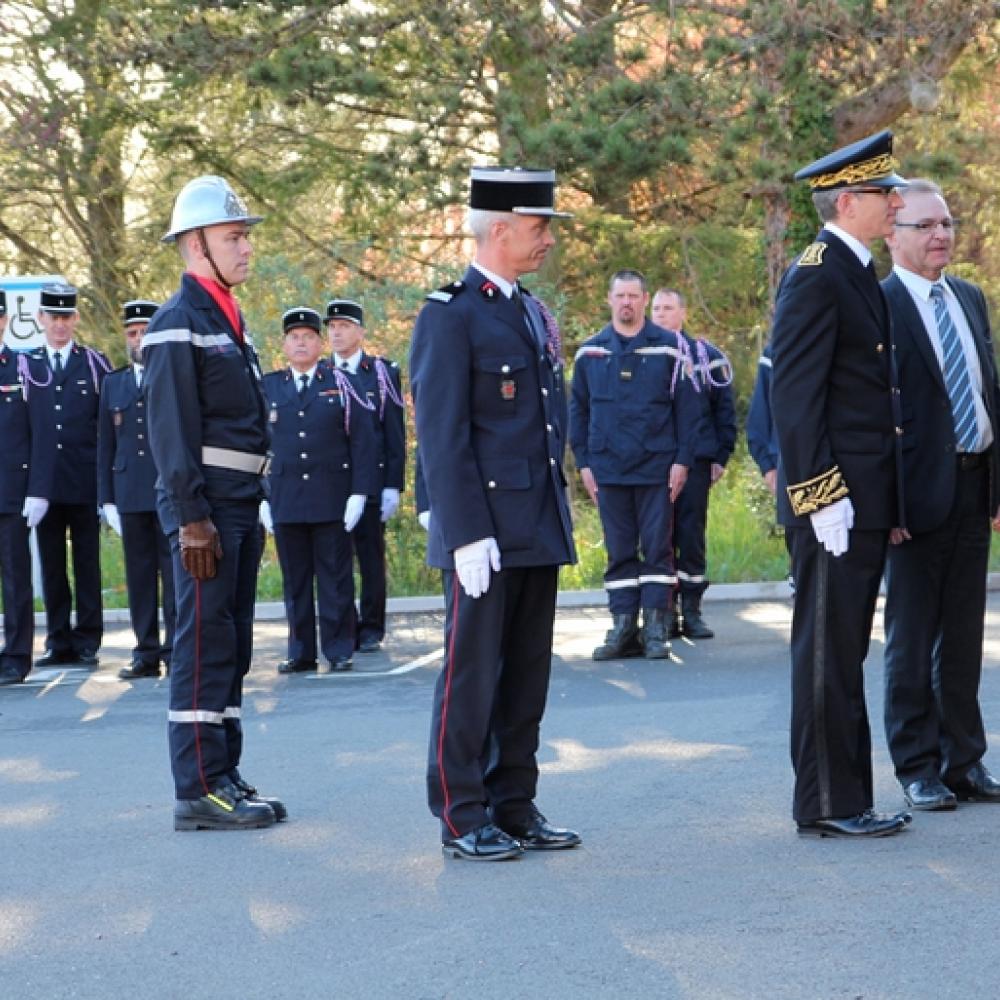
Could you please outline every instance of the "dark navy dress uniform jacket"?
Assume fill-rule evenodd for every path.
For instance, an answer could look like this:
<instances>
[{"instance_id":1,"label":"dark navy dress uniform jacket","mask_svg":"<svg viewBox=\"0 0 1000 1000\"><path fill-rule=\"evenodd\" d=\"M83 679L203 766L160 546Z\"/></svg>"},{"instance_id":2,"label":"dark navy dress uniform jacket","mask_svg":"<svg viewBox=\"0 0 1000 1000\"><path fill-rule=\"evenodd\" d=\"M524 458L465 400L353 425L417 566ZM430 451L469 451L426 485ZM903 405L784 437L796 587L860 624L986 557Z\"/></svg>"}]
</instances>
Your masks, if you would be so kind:
<instances>
[{"instance_id":1,"label":"dark navy dress uniform jacket","mask_svg":"<svg viewBox=\"0 0 1000 1000\"><path fill-rule=\"evenodd\" d=\"M362 399L374 408L368 412L356 407L352 414L352 420L356 412L357 422L371 421L375 434L375 463L379 478L374 489L361 491L380 501L382 488L404 489L406 448L405 437L405 411L389 397L382 401L377 369L381 367L391 381L397 396L401 398L401 379L399 367L394 361L363 352L356 372L349 376Z\"/></svg>"},{"instance_id":2,"label":"dark navy dress uniform jacket","mask_svg":"<svg viewBox=\"0 0 1000 1000\"><path fill-rule=\"evenodd\" d=\"M624 345L610 324L580 346L574 366L571 411L570 441L578 468L590 468L599 484L618 485L654 485L667 483L671 465L676 463L691 467L695 456L694 447L701 418L700 405L689 380L681 371L674 377L679 355L676 333L663 329L647 320L639 333Z\"/></svg>"},{"instance_id":3,"label":"dark navy dress uniform jacket","mask_svg":"<svg viewBox=\"0 0 1000 1000\"><path fill-rule=\"evenodd\" d=\"M276 370L265 376L262 386L268 405L272 457L269 476L271 513L275 523L319 523L342 520L347 499L352 494L374 496L379 492L381 479L376 463L377 437L370 414L354 402L350 409L349 433L345 426L345 404L331 368L321 361L303 400L291 369Z\"/></svg>"},{"instance_id":4,"label":"dark navy dress uniform jacket","mask_svg":"<svg viewBox=\"0 0 1000 1000\"><path fill-rule=\"evenodd\" d=\"M137 384L133 367L129 366L107 375L102 386L98 447L98 502L102 505L113 502L121 514L154 512L156 508L154 487L157 475L149 440L149 428L145 400Z\"/></svg>"},{"instance_id":5,"label":"dark navy dress uniform jacket","mask_svg":"<svg viewBox=\"0 0 1000 1000\"><path fill-rule=\"evenodd\" d=\"M53 455L55 448L54 428L40 388L29 383L25 388L19 375L17 362L27 363L33 379L45 382L48 376L45 366L35 359L0 345L0 495L0 514L21 514L25 496L50 498L52 493Z\"/></svg>"},{"instance_id":6,"label":"dark navy dress uniform jacket","mask_svg":"<svg viewBox=\"0 0 1000 1000\"><path fill-rule=\"evenodd\" d=\"M473 267L450 290L432 294L418 316L411 346L410 371L423 473L432 514L427 556L429 565L452 570L454 549L489 536L495 538L501 551L503 568L566 564L576 560L562 464L565 442L566 404L563 367L528 328L519 308ZM534 300L524 295L537 329L544 329L543 318Z\"/></svg>"}]
</instances>

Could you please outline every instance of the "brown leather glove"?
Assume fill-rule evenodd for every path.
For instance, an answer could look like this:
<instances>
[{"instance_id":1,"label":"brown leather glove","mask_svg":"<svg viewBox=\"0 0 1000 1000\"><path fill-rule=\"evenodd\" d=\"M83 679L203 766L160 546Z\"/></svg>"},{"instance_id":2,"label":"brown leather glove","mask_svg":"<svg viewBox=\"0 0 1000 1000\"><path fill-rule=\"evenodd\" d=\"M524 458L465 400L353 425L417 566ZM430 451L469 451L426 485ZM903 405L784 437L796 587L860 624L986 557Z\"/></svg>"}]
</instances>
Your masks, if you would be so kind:
<instances>
[{"instance_id":1,"label":"brown leather glove","mask_svg":"<svg viewBox=\"0 0 1000 1000\"><path fill-rule=\"evenodd\" d=\"M179 540L182 564L189 575L198 580L215 578L217 561L222 558L223 553L217 529L209 518L204 520L179 526Z\"/></svg>"}]
</instances>

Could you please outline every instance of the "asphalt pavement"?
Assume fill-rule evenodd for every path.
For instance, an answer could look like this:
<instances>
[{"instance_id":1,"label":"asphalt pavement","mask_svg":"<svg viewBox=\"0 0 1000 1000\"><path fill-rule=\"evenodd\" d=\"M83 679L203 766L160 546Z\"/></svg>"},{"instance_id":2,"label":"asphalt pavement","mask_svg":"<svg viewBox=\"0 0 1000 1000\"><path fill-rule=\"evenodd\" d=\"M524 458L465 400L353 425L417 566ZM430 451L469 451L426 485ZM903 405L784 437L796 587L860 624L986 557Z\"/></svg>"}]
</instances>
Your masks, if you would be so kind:
<instances>
[{"instance_id":1,"label":"asphalt pavement","mask_svg":"<svg viewBox=\"0 0 1000 1000\"><path fill-rule=\"evenodd\" d=\"M258 622L254 665L246 685L244 773L265 792L285 799L290 820L264 831L175 833L166 740L166 681L119 682L114 674L127 662L131 635L119 624L109 630L98 671L42 670L21 687L0 690L0 997L5 999L280 1000L295 998L506 1000L519 997L849 1000L992 997L1000 993L994 968L1000 887L996 872L1000 806L963 805L954 813L918 814L902 836L864 843L798 839L790 818L788 600L778 597L707 604L715 640L677 643L672 661L594 663L589 656L609 623L601 607L563 607L558 617L550 701L542 731L539 806L553 822L580 830L584 846L500 864L475 864L444 858L424 797L424 769L432 687L441 663L441 616L438 612L392 615L390 638L381 652L357 657L354 674L280 677L274 670L283 653L283 622ZM888 811L904 805L885 750L881 719L882 634L876 630L866 674L875 750L876 805ZM1000 717L1000 597L991 593L982 704L992 744Z\"/></svg>"}]
</instances>

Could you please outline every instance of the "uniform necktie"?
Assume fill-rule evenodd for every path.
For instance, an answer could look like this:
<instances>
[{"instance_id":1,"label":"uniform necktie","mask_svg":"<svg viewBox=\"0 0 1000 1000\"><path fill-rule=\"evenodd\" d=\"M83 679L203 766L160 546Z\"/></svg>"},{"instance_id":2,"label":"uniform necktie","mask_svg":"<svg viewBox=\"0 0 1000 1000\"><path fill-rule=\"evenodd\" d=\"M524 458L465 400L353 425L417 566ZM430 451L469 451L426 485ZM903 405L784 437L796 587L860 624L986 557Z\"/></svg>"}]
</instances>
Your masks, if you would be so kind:
<instances>
[{"instance_id":1,"label":"uniform necktie","mask_svg":"<svg viewBox=\"0 0 1000 1000\"><path fill-rule=\"evenodd\" d=\"M299 376L300 386L298 393L300 400L304 399L309 385L309 379L308 374L304 373Z\"/></svg>"},{"instance_id":2,"label":"uniform necktie","mask_svg":"<svg viewBox=\"0 0 1000 1000\"><path fill-rule=\"evenodd\" d=\"M53 371L54 369L54 374L57 380L61 380L64 370L61 352L57 351L55 353Z\"/></svg>"},{"instance_id":3,"label":"uniform necktie","mask_svg":"<svg viewBox=\"0 0 1000 1000\"><path fill-rule=\"evenodd\" d=\"M512 300L518 308L521 314L526 327L536 342L540 340L537 330L527 307L520 289L515 284L511 296Z\"/></svg>"},{"instance_id":4,"label":"uniform necktie","mask_svg":"<svg viewBox=\"0 0 1000 1000\"><path fill-rule=\"evenodd\" d=\"M343 361L340 365L340 368L345 371L350 371L350 366L347 361Z\"/></svg>"},{"instance_id":5,"label":"uniform necktie","mask_svg":"<svg viewBox=\"0 0 1000 1000\"><path fill-rule=\"evenodd\" d=\"M942 351L944 380L951 404L957 448L961 452L971 452L977 443L978 433L975 410L975 404L969 371L964 352L955 324L950 314L941 285L936 283L931 286L931 295Z\"/></svg>"}]
</instances>

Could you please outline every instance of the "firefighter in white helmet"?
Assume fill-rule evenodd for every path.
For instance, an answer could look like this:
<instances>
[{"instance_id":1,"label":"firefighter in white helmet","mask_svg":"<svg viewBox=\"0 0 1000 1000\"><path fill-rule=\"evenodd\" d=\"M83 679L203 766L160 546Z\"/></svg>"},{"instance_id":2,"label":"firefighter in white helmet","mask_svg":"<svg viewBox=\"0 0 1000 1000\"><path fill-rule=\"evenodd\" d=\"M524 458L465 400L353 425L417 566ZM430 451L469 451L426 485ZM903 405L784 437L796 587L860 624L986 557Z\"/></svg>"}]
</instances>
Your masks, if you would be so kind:
<instances>
[{"instance_id":1,"label":"firefighter in white helmet","mask_svg":"<svg viewBox=\"0 0 1000 1000\"><path fill-rule=\"evenodd\" d=\"M261 541L257 518L269 445L259 363L232 289L248 278L251 254L250 228L263 218L252 214L223 177L203 176L189 182L176 198L170 228L162 241L176 244L185 266L180 288L154 316L143 339L150 442L158 472L156 505L164 529L171 541L176 593L177 624L170 676L169 743L176 794L175 830L265 828L287 815L281 801L263 797L240 775L242 680L250 666L254 602Z\"/></svg>"}]
</instances>

